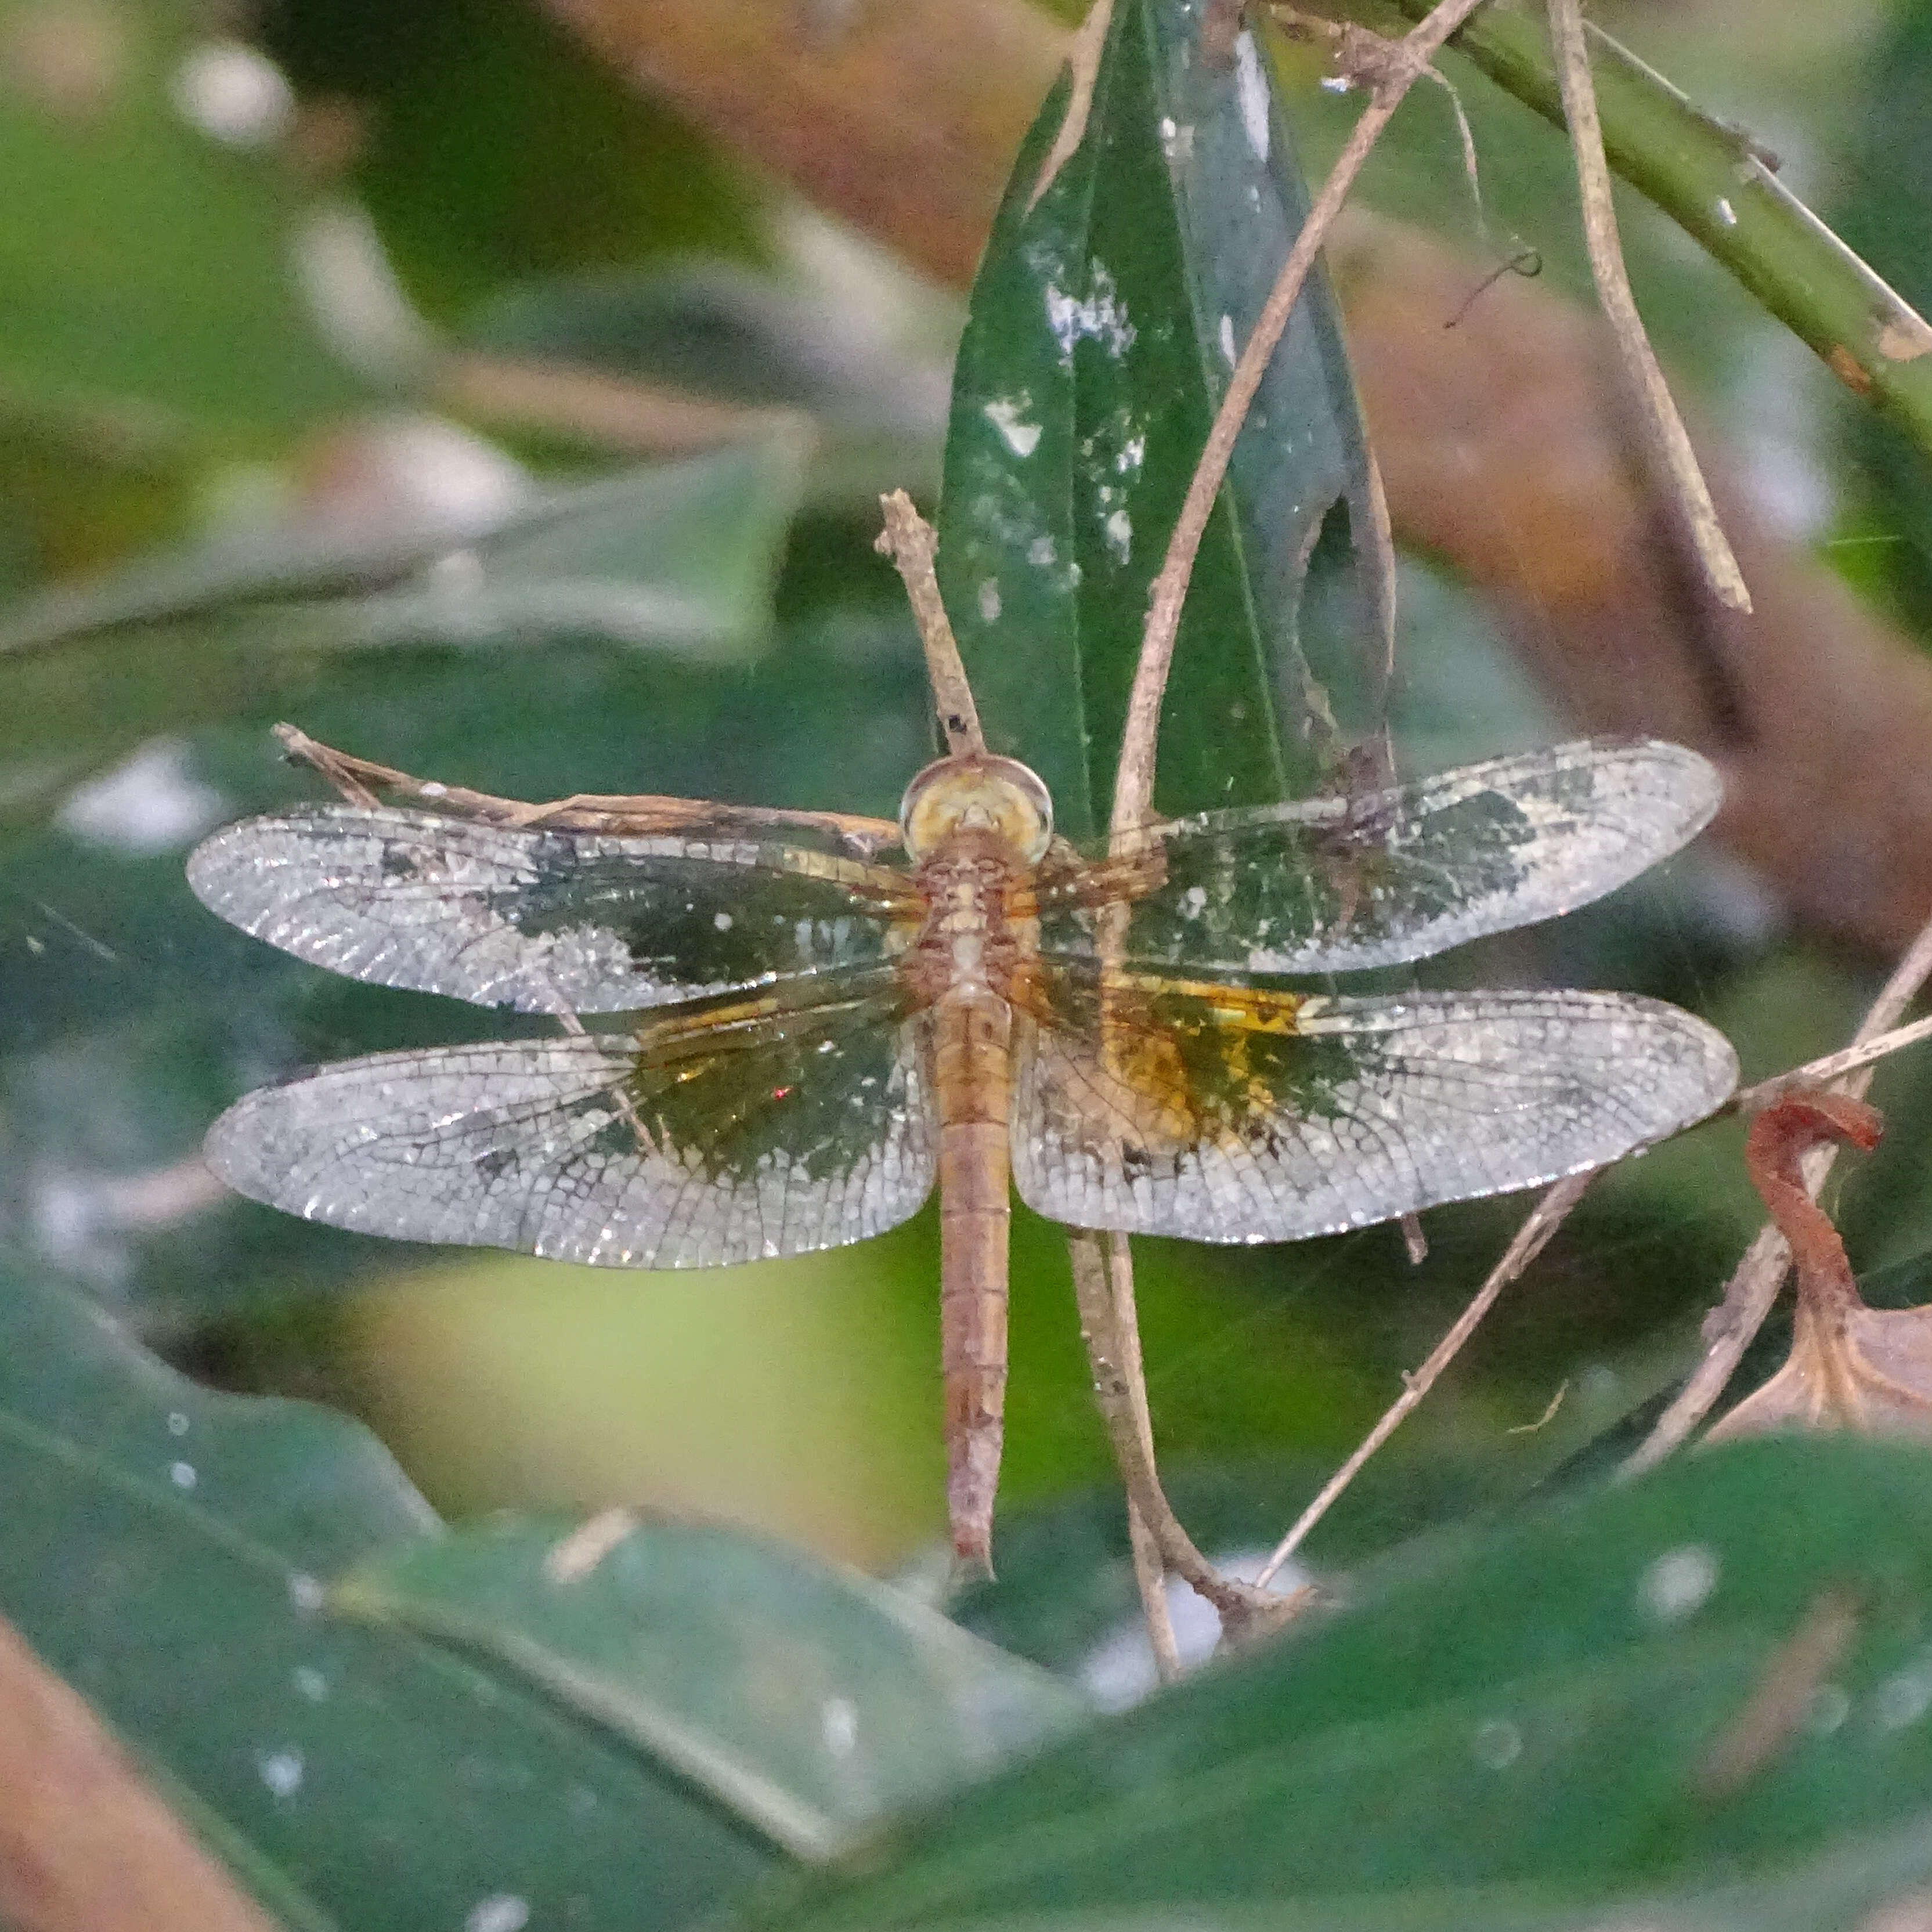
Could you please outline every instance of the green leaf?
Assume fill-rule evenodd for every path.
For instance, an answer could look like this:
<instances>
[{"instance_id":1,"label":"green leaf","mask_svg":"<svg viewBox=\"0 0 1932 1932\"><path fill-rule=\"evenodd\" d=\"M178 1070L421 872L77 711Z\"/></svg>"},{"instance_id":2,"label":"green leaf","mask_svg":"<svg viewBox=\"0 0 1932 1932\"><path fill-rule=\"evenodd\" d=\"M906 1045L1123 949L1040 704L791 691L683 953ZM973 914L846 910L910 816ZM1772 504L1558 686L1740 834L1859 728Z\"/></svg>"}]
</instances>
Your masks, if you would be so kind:
<instances>
[{"instance_id":1,"label":"green leaf","mask_svg":"<svg viewBox=\"0 0 1932 1932\"><path fill-rule=\"evenodd\" d=\"M256 442L362 400L368 392L326 352L303 303L291 259L303 218L301 197L268 160L223 146L190 123L170 94L207 32L190 28L190 9L153 4L60 10L25 0L0 0L0 32L9 83L0 91L0 392L14 407L105 422L202 438Z\"/></svg>"},{"instance_id":2,"label":"green leaf","mask_svg":"<svg viewBox=\"0 0 1932 1932\"><path fill-rule=\"evenodd\" d=\"M1636 1488L1587 1495L1495 1529L1436 1538L1347 1581L1343 1609L1064 1744L901 1832L892 1854L786 1922L815 1928L953 1923L1042 1912L1123 1918L1217 1907L1292 1924L1573 1925L1609 1910L1638 1923L1659 1896L1687 1905L1666 1922L1844 1927L1879 1899L1932 1876L1932 1459L1921 1450L1853 1439L1790 1438L1737 1446L1677 1462Z\"/></svg>"},{"instance_id":3,"label":"green leaf","mask_svg":"<svg viewBox=\"0 0 1932 1932\"><path fill-rule=\"evenodd\" d=\"M298 525L224 537L140 560L94 580L50 587L0 622L0 651L21 652L116 627L209 613L227 620L230 647L265 651L418 644L537 644L550 636L592 636L710 652L737 652L764 639L775 578L802 484L802 452L778 438L614 475L463 519L427 518L414 526ZM261 598L284 599L266 612L246 608ZM326 603L292 602L356 590Z\"/></svg>"},{"instance_id":4,"label":"green leaf","mask_svg":"<svg viewBox=\"0 0 1932 1932\"><path fill-rule=\"evenodd\" d=\"M392 1619L498 1658L592 1720L607 1725L802 1856L822 1856L884 1813L941 1796L1079 1724L1088 1707L1046 1672L997 1650L902 1593L778 1544L726 1528L666 1522L644 1526L617 1511L575 1531L556 1520L506 1519L377 1555L336 1588L333 1604L359 1618Z\"/></svg>"},{"instance_id":5,"label":"green leaf","mask_svg":"<svg viewBox=\"0 0 1932 1932\"><path fill-rule=\"evenodd\" d=\"M462 1928L486 1898L524 1901L530 1924L632 1928L673 1926L717 1909L772 1864L763 1834L502 1669L459 1658L407 1633L358 1628L324 1615L322 1578L381 1546L434 1545L436 1520L373 1437L343 1418L305 1405L211 1394L161 1366L95 1309L12 1277L0 1283L0 1486L8 1501L0 1545L0 1610L154 1766L243 1877L292 1924L380 1928Z\"/></svg>"},{"instance_id":6,"label":"green leaf","mask_svg":"<svg viewBox=\"0 0 1932 1932\"><path fill-rule=\"evenodd\" d=\"M892 428L929 438L934 426L931 367L862 332L855 340L850 316L828 309L821 294L732 263L688 262L662 270L610 269L518 284L482 305L465 326L464 345L485 353L587 367L745 405L798 407L847 428Z\"/></svg>"},{"instance_id":7,"label":"green leaf","mask_svg":"<svg viewBox=\"0 0 1932 1932\"><path fill-rule=\"evenodd\" d=\"M1246 339L1305 215L1306 194L1262 56L1246 32L1220 52L1204 38L1203 13L1155 0L1117 0L1082 142L1032 200L1069 106L1066 82L1051 95L1022 153L976 282L956 370L940 518L940 575L991 745L1034 764L1053 792L1065 831L1090 837L1107 824L1119 740L1149 591L1238 348ZM1171 811L1266 800L1315 788L1355 737L1379 726L1382 593L1336 598L1335 634L1358 640L1332 650L1303 634L1304 576L1318 548L1326 578L1344 576L1340 525L1370 530L1367 458L1332 300L1319 278L1311 282L1251 412L1196 566L1164 708L1156 801Z\"/></svg>"},{"instance_id":8,"label":"green leaf","mask_svg":"<svg viewBox=\"0 0 1932 1932\"><path fill-rule=\"evenodd\" d=\"M760 250L758 192L730 158L572 32L562 16L513 0L440 0L431 8L369 5L367 0L302 0L260 11L252 18L305 95L356 102L367 124L353 177L412 295L438 319L457 322L466 306L514 280L668 255L755 257Z\"/></svg>"},{"instance_id":9,"label":"green leaf","mask_svg":"<svg viewBox=\"0 0 1932 1932\"><path fill-rule=\"evenodd\" d=\"M1842 163L1846 180L1836 225L1846 244L1872 260L1902 297L1922 314L1932 307L1932 202L1924 193L1925 170L1932 165L1932 117L1925 106L1932 84L1932 5L1918 1L1892 9L1870 54L1867 90L1851 124L1856 133ZM1932 455L1900 422L1881 411L1860 410L1846 425L1852 454L1863 462L1872 485L1874 533L1891 539L1838 554L1888 580L1922 632L1932 620Z\"/></svg>"},{"instance_id":10,"label":"green leaf","mask_svg":"<svg viewBox=\"0 0 1932 1932\"><path fill-rule=\"evenodd\" d=\"M325 661L339 652L395 654L399 646L559 648L603 642L721 664L755 657L770 638L774 589L802 488L800 451L782 438L578 484L466 530L272 531L158 554L93 580L50 587L0 619L0 818L40 816L52 797L154 736L238 717L272 723L313 704ZM44 720L59 716L66 728L50 740ZM343 673L367 688L369 672ZM322 596L353 584L362 594Z\"/></svg>"},{"instance_id":11,"label":"green leaf","mask_svg":"<svg viewBox=\"0 0 1932 1932\"><path fill-rule=\"evenodd\" d=\"M876 520L879 494L887 488L924 488L935 476L945 405L943 380L956 324L950 304L931 298L929 316L908 322L903 292L887 285L863 305L840 300L812 274L788 278L710 260L656 269L608 269L520 284L484 302L466 322L462 344L483 354L588 368L746 410L808 414L813 440L810 490L815 502L836 502ZM876 317L880 308L892 318L886 327Z\"/></svg>"}]
</instances>

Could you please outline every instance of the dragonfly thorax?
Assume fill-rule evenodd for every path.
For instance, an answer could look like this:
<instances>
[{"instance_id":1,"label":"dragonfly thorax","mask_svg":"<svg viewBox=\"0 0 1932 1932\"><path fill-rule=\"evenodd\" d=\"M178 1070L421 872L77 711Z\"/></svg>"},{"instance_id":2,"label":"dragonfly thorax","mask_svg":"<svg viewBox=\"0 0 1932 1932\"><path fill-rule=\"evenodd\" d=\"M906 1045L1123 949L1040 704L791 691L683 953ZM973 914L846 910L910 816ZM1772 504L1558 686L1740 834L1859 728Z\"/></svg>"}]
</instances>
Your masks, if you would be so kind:
<instances>
[{"instance_id":1,"label":"dragonfly thorax","mask_svg":"<svg viewBox=\"0 0 1932 1932\"><path fill-rule=\"evenodd\" d=\"M980 752L940 759L917 773L908 788L900 810L900 824L907 852L915 860L925 860L952 836L963 831L991 832L1030 865L1042 857L1052 835L1051 796L1038 776L1016 760Z\"/></svg>"}]
</instances>

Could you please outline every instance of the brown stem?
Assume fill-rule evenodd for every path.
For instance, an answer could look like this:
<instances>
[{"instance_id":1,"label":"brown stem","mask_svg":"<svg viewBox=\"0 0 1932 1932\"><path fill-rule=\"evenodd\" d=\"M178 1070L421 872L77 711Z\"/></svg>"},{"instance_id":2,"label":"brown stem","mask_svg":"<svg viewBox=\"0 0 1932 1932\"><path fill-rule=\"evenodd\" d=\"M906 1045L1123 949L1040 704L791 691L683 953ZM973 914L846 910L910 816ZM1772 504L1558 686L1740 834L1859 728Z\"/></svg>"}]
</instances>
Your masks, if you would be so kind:
<instances>
[{"instance_id":1,"label":"brown stem","mask_svg":"<svg viewBox=\"0 0 1932 1932\"><path fill-rule=\"evenodd\" d=\"M1221 1575L1195 1546L1167 1502L1156 1466L1133 1302L1130 1251L1126 1236L1072 1229L1067 1238L1082 1332L1092 1368L1095 1396L1131 1508L1136 1512L1166 1569L1180 1576L1220 1612L1228 1634L1238 1640L1253 1628L1280 1622L1284 1610L1298 1601Z\"/></svg>"},{"instance_id":2,"label":"brown stem","mask_svg":"<svg viewBox=\"0 0 1932 1932\"><path fill-rule=\"evenodd\" d=\"M510 431L537 431L581 440L598 448L659 456L712 449L720 446L783 436L808 448L817 429L802 410L738 404L562 361L494 356L466 351L448 355L436 369L432 392L436 403L455 413Z\"/></svg>"},{"instance_id":3,"label":"brown stem","mask_svg":"<svg viewBox=\"0 0 1932 1932\"><path fill-rule=\"evenodd\" d=\"M1820 1593L1791 1636L1773 1650L1748 1700L1714 1743L1694 1774L1696 1786L1707 1800L1727 1799L1765 1769L1799 1736L1820 1688L1845 1657L1857 1635L1861 1606L1853 1594L1835 1586Z\"/></svg>"},{"instance_id":4,"label":"brown stem","mask_svg":"<svg viewBox=\"0 0 1932 1932\"><path fill-rule=\"evenodd\" d=\"M1596 1169L1561 1180L1541 1198L1484 1282L1455 1323L1418 1370L1404 1378L1404 1390L1282 1538L1256 1579L1258 1586L1268 1584L1366 1464L1429 1392L1475 1330L1502 1292L1532 1263L1586 1190Z\"/></svg>"},{"instance_id":5,"label":"brown stem","mask_svg":"<svg viewBox=\"0 0 1932 1932\"><path fill-rule=\"evenodd\" d=\"M698 836L759 838L778 831L809 831L838 839L855 856L868 860L900 846L902 836L897 823L851 814L750 806L649 794L578 794L536 803L488 794L440 781L428 781L326 745L284 722L273 728L290 760L309 765L352 803L371 807L400 800L418 808L489 824L646 836L681 832Z\"/></svg>"},{"instance_id":6,"label":"brown stem","mask_svg":"<svg viewBox=\"0 0 1932 1932\"><path fill-rule=\"evenodd\" d=\"M1841 1237L1828 1214L1819 1207L1806 1185L1802 1156L1813 1148L1843 1139L1866 1151L1876 1146L1882 1133L1882 1117L1876 1108L1850 1095L1823 1092L1790 1094L1765 1108L1753 1121L1747 1138L1745 1160L1748 1174L1789 1246L1798 1278L1798 1296L1814 1310L1848 1307L1857 1299L1855 1282Z\"/></svg>"},{"instance_id":7,"label":"brown stem","mask_svg":"<svg viewBox=\"0 0 1932 1932\"><path fill-rule=\"evenodd\" d=\"M875 545L880 553L891 557L903 580L922 640L938 714L950 755L984 753L986 747L976 706L937 581L934 565L938 540L932 526L919 514L909 496L901 489L881 496L885 526Z\"/></svg>"},{"instance_id":8,"label":"brown stem","mask_svg":"<svg viewBox=\"0 0 1932 1932\"><path fill-rule=\"evenodd\" d=\"M1701 566L1716 597L1730 608L1747 613L1752 608L1749 592L1719 520L1700 466L1646 332L1624 263L1580 0L1547 0L1550 37L1574 151L1587 252L1602 307Z\"/></svg>"},{"instance_id":9,"label":"brown stem","mask_svg":"<svg viewBox=\"0 0 1932 1932\"><path fill-rule=\"evenodd\" d=\"M1797 1086L1816 1086L1877 1062L1932 1036L1932 1016L1892 1029L1856 1046L1847 1047L1737 1090L1719 1113L1754 1114L1766 1107L1780 1095Z\"/></svg>"},{"instance_id":10,"label":"brown stem","mask_svg":"<svg viewBox=\"0 0 1932 1932\"><path fill-rule=\"evenodd\" d=\"M1153 1532L1131 1496L1126 1501L1126 1513L1135 1576L1157 1679L1162 1684L1176 1682L1182 1674L1183 1666L1166 1595L1166 1569Z\"/></svg>"}]
</instances>

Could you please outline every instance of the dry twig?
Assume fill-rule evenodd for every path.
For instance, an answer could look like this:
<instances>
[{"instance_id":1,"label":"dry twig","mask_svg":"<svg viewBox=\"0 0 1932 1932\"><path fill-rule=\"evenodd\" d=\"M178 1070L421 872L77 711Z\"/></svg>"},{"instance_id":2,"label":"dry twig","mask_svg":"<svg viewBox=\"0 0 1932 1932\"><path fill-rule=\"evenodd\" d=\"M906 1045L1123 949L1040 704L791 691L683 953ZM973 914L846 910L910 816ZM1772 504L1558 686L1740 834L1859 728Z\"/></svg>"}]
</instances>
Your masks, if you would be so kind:
<instances>
[{"instance_id":1,"label":"dry twig","mask_svg":"<svg viewBox=\"0 0 1932 1932\"><path fill-rule=\"evenodd\" d=\"M660 457L707 450L725 445L784 436L808 448L817 433L811 416L802 409L738 404L588 366L548 360L490 356L472 352L450 354L436 367L433 381L433 397L442 407L498 428L578 438L598 448Z\"/></svg>"},{"instance_id":2,"label":"dry twig","mask_svg":"<svg viewBox=\"0 0 1932 1932\"><path fill-rule=\"evenodd\" d=\"M1755 1112L1792 1088L1819 1085L1877 1062L1932 1036L1932 1017L1928 1017L1886 1032L1737 1090L1719 1114Z\"/></svg>"},{"instance_id":3,"label":"dry twig","mask_svg":"<svg viewBox=\"0 0 1932 1932\"><path fill-rule=\"evenodd\" d=\"M520 828L540 824L552 829L592 832L620 836L654 836L681 832L695 837L758 838L779 826L836 840L856 856L868 860L899 847L902 835L896 822L851 814L733 805L655 794L577 794L541 803L517 800L436 781L428 781L322 744L292 725L283 722L273 728L290 761L310 766L352 802L370 806L400 799L418 808Z\"/></svg>"},{"instance_id":4,"label":"dry twig","mask_svg":"<svg viewBox=\"0 0 1932 1932\"><path fill-rule=\"evenodd\" d=\"M1206 1596L1220 1580L1187 1538L1166 1503L1155 1462L1136 1322L1118 1319L1117 1273L1119 1257L1112 1238L1096 1231L1077 1229L1069 1232L1069 1249L1083 1340L1089 1356L1096 1400L1123 1476L1136 1582L1158 1679L1164 1684L1178 1680L1182 1666L1166 1594L1165 1576L1171 1568ZM1157 1510L1144 1510L1138 1498L1160 1497ZM1130 1262L1125 1290L1132 1310Z\"/></svg>"},{"instance_id":5,"label":"dry twig","mask_svg":"<svg viewBox=\"0 0 1932 1932\"><path fill-rule=\"evenodd\" d=\"M1266 1586L1377 1450L1430 1391L1484 1318L1502 1292L1533 1262L1586 1192L1598 1168L1559 1180L1540 1200L1480 1289L1420 1368L1405 1378L1404 1390L1280 1540L1256 1579L1258 1587Z\"/></svg>"},{"instance_id":6,"label":"dry twig","mask_svg":"<svg viewBox=\"0 0 1932 1932\"><path fill-rule=\"evenodd\" d=\"M1127 1519L1134 1573L1158 1682L1166 1684L1177 1682L1183 1673L1183 1664L1168 1603L1166 1586L1166 1568L1150 1529L1130 1498L1127 1504Z\"/></svg>"},{"instance_id":7,"label":"dry twig","mask_svg":"<svg viewBox=\"0 0 1932 1932\"><path fill-rule=\"evenodd\" d=\"M892 558L904 584L926 656L929 678L948 752L952 755L985 752L986 746L974 700L935 577L936 536L903 490L888 493L880 499L886 524L874 548Z\"/></svg>"},{"instance_id":8,"label":"dry twig","mask_svg":"<svg viewBox=\"0 0 1932 1932\"><path fill-rule=\"evenodd\" d=\"M1217 1610L1228 1634L1237 1640L1278 1621L1285 1606L1299 1598L1280 1598L1255 1586L1221 1576L1189 1538L1165 1498L1156 1464L1135 1310L1130 1250L1125 1237L1076 1229L1069 1233L1069 1246L1083 1337L1092 1367L1095 1396L1128 1498L1130 1532L1135 1538L1137 1574L1159 1668L1165 1647L1172 1658L1172 1638L1161 1580L1163 1571L1178 1575ZM1159 1561L1150 1579L1143 1573L1142 1540Z\"/></svg>"},{"instance_id":9,"label":"dry twig","mask_svg":"<svg viewBox=\"0 0 1932 1932\"><path fill-rule=\"evenodd\" d=\"M1574 150L1587 250L1600 303L1648 424L1654 443L1675 492L1694 550L1714 595L1728 608L1744 613L1751 610L1750 595L1719 520L1694 451L1643 328L1623 260L1580 0L1546 0L1551 40Z\"/></svg>"},{"instance_id":10,"label":"dry twig","mask_svg":"<svg viewBox=\"0 0 1932 1932\"><path fill-rule=\"evenodd\" d=\"M1480 0L1444 0L1402 41L1380 50L1369 75L1372 97L1314 202L1236 365L1201 455L1154 586L1126 712L1110 824L1114 846L1142 824L1151 803L1160 716L1180 619L1198 549L1244 422L1320 250L1368 154L1409 88ZM1285 1599L1222 1576L1205 1562L1172 1513L1158 1481L1134 1316L1131 1250L1125 1236L1073 1234L1069 1240L1096 1389L1128 1498L1130 1532L1152 1543L1164 1562L1219 1610L1230 1636L1279 1620L1303 1593ZM1136 1563L1150 1632L1159 1657L1166 1600ZM1118 922L1101 934L1102 962L1118 944ZM1386 515L1378 476L1372 485L1385 535Z\"/></svg>"},{"instance_id":11,"label":"dry twig","mask_svg":"<svg viewBox=\"0 0 1932 1932\"><path fill-rule=\"evenodd\" d=\"M1030 192L1026 210L1030 215L1085 137L1101 57L1111 22L1113 0L1094 0L1087 16L1068 44L1066 64L1071 76L1068 104L1052 146Z\"/></svg>"},{"instance_id":12,"label":"dry twig","mask_svg":"<svg viewBox=\"0 0 1932 1932\"><path fill-rule=\"evenodd\" d=\"M1861 1606L1850 1592L1833 1586L1820 1592L1792 1634L1773 1650L1747 1701L1709 1750L1696 1773L1696 1784L1707 1800L1730 1798L1771 1764L1797 1736L1820 1688L1849 1652L1858 1632Z\"/></svg>"},{"instance_id":13,"label":"dry twig","mask_svg":"<svg viewBox=\"0 0 1932 1932\"><path fill-rule=\"evenodd\" d=\"M1426 21L1378 56L1370 82L1371 98L1313 203L1238 362L1198 462L1159 574L1154 581L1126 718L1110 822L1115 845L1142 824L1151 804L1160 716L1180 615L1200 543L1246 416L1321 248L1368 154L1412 85L1480 0L1442 0ZM1131 1250L1124 1236L1070 1238L1077 1283L1084 1276L1092 1300L1082 1303L1097 1389L1109 1385L1131 1364L1114 1398L1118 1414L1101 1402L1128 1498L1130 1528L1138 1524L1172 1568L1220 1610L1231 1636L1256 1622L1276 1622L1300 1594L1286 1599L1221 1576L1202 1559L1168 1504L1157 1479L1133 1312ZM1166 1612L1143 1582L1142 1596L1151 1634ZM1385 534L1386 516L1378 476L1372 482Z\"/></svg>"}]
</instances>

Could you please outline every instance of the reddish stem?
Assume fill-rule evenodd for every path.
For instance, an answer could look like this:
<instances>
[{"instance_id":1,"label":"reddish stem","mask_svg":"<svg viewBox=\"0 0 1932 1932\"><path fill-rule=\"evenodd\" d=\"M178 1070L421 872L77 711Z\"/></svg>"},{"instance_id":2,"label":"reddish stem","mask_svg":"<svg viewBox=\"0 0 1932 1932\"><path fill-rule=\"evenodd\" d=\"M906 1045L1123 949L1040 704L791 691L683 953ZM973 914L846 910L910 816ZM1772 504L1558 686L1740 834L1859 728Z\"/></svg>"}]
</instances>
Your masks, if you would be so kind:
<instances>
[{"instance_id":1,"label":"reddish stem","mask_svg":"<svg viewBox=\"0 0 1932 1932\"><path fill-rule=\"evenodd\" d=\"M1841 1238L1828 1215L1812 1198L1801 1167L1803 1156L1815 1147L1842 1139L1866 1151L1876 1146L1884 1130L1880 1112L1850 1096L1820 1090L1787 1094L1759 1113L1750 1126L1744 1150L1748 1173L1790 1246L1798 1275L1799 1299L1816 1309L1846 1306L1857 1300L1852 1274Z\"/></svg>"}]
</instances>

